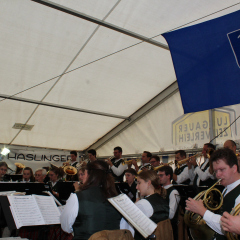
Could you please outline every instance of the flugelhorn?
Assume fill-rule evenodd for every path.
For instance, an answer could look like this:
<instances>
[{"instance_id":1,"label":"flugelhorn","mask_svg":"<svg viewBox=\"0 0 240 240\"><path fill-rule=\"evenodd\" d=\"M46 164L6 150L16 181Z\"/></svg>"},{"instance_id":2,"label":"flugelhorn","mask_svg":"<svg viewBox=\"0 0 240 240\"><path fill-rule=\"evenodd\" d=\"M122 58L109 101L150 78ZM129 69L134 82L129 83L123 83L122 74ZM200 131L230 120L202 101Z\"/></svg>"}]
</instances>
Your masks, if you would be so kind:
<instances>
[{"instance_id":1,"label":"flugelhorn","mask_svg":"<svg viewBox=\"0 0 240 240\"><path fill-rule=\"evenodd\" d=\"M175 164L175 160L170 162L165 165L163 164L159 166L153 168L154 171L159 171L162 167L166 166L169 166Z\"/></svg>"},{"instance_id":2,"label":"flugelhorn","mask_svg":"<svg viewBox=\"0 0 240 240\"><path fill-rule=\"evenodd\" d=\"M240 211L240 202L238 205L234 207L230 213L232 216L236 216L239 215ZM238 235L234 233L228 232L226 232L226 236L228 240L238 240Z\"/></svg>"},{"instance_id":3,"label":"flugelhorn","mask_svg":"<svg viewBox=\"0 0 240 240\"><path fill-rule=\"evenodd\" d=\"M204 155L201 153L197 153L199 154L196 154L192 156L179 161L177 161L177 168L179 168L184 164L185 164L190 161L191 161L191 158L195 158Z\"/></svg>"},{"instance_id":4,"label":"flugelhorn","mask_svg":"<svg viewBox=\"0 0 240 240\"><path fill-rule=\"evenodd\" d=\"M187 210L185 213L184 218L185 223L189 226L191 235L194 240L202 240L200 239L210 240L212 239L215 233L206 223L201 216L192 212ZM213 212L219 210L223 203L223 196L220 190L216 188L213 188L219 183L220 183L221 179L219 179L213 186L206 190L201 192L194 197L194 200L200 201L202 198L204 206L209 210ZM216 199L217 197L218 201Z\"/></svg>"},{"instance_id":5,"label":"flugelhorn","mask_svg":"<svg viewBox=\"0 0 240 240\"><path fill-rule=\"evenodd\" d=\"M123 160L123 164L122 162L123 165L127 164L131 164L134 159L136 162L141 162L141 158L134 158L132 159L131 159L127 160L129 159Z\"/></svg>"}]
</instances>

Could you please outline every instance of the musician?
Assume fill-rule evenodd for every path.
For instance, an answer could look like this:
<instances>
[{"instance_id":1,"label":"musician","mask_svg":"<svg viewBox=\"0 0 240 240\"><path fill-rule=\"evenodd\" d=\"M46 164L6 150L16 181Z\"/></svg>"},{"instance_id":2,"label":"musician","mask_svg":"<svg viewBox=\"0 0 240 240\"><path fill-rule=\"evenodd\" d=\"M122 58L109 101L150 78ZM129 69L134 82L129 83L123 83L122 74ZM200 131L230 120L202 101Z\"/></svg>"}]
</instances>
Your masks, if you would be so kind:
<instances>
[{"instance_id":1,"label":"musician","mask_svg":"<svg viewBox=\"0 0 240 240\"><path fill-rule=\"evenodd\" d=\"M136 171L139 172L143 170L150 170L151 168L150 160L152 156L152 154L150 152L146 151L145 150L142 154L141 161L142 159L142 165L140 166L138 166L136 160L134 159L133 158L132 163L134 166Z\"/></svg>"},{"instance_id":2,"label":"musician","mask_svg":"<svg viewBox=\"0 0 240 240\"><path fill-rule=\"evenodd\" d=\"M150 160L150 163L153 168L156 167L160 166L160 160L159 156L155 155L153 155Z\"/></svg>"},{"instance_id":3,"label":"musician","mask_svg":"<svg viewBox=\"0 0 240 240\"><path fill-rule=\"evenodd\" d=\"M169 218L171 221L173 230L174 240L177 240L178 238L178 228L177 223L178 225L177 213L178 205L180 200L180 196L179 193L174 187L171 183L171 182L173 175L173 171L172 167L168 166L164 166L159 169L158 174L160 180L160 184L166 189L167 193L167 199L169 203Z\"/></svg>"},{"instance_id":4,"label":"musician","mask_svg":"<svg viewBox=\"0 0 240 240\"><path fill-rule=\"evenodd\" d=\"M110 160L111 159L107 159L107 163L109 164L111 170L116 182L123 182L124 171L129 167L125 164L126 165L121 164L123 163L122 154L122 148L118 146L119 147L115 147L114 150L113 155L114 153L114 158Z\"/></svg>"},{"instance_id":5,"label":"musician","mask_svg":"<svg viewBox=\"0 0 240 240\"><path fill-rule=\"evenodd\" d=\"M64 163L65 166L69 166L70 165L74 167L76 167L77 163L78 165L77 156L77 152L75 151L71 151L70 154L71 160L70 164L68 161Z\"/></svg>"},{"instance_id":6,"label":"musician","mask_svg":"<svg viewBox=\"0 0 240 240\"><path fill-rule=\"evenodd\" d=\"M50 180L49 184L52 190L53 195L58 198L59 198L59 182L63 181L60 179L59 178L59 170L56 168L54 168L50 170L48 175L50 179Z\"/></svg>"},{"instance_id":7,"label":"musician","mask_svg":"<svg viewBox=\"0 0 240 240\"><path fill-rule=\"evenodd\" d=\"M30 182L34 182L34 177L32 169L29 167L25 167L23 170L23 179L19 182L23 182L25 183Z\"/></svg>"},{"instance_id":8,"label":"musician","mask_svg":"<svg viewBox=\"0 0 240 240\"><path fill-rule=\"evenodd\" d=\"M132 194L133 194L133 197L130 199L134 202L136 201L136 197L137 191L136 187L137 185L135 181L136 175L137 177L137 172L133 169L132 168L125 170L125 172L126 184L127 182L129 186Z\"/></svg>"},{"instance_id":9,"label":"musician","mask_svg":"<svg viewBox=\"0 0 240 240\"><path fill-rule=\"evenodd\" d=\"M192 167L187 165L188 164L184 164L179 168L175 168L175 170L173 176L173 184L182 184L189 185L191 181L189 175L188 169ZM179 161L186 159L186 152L183 150L179 150L175 152L175 162L177 163Z\"/></svg>"},{"instance_id":10,"label":"musician","mask_svg":"<svg viewBox=\"0 0 240 240\"><path fill-rule=\"evenodd\" d=\"M222 217L221 218L221 223L223 230L229 232L234 233L240 235L240 217L239 215L235 216L230 215L228 212L224 212Z\"/></svg>"},{"instance_id":11,"label":"musician","mask_svg":"<svg viewBox=\"0 0 240 240\"><path fill-rule=\"evenodd\" d=\"M224 144L224 148L228 148L231 149L236 155L236 147L237 149L236 143L232 140L227 140ZM237 155L238 162L239 168L240 166L240 155L238 154L237 153L238 157Z\"/></svg>"},{"instance_id":12,"label":"musician","mask_svg":"<svg viewBox=\"0 0 240 240\"><path fill-rule=\"evenodd\" d=\"M211 156L210 160L213 165L213 170L215 171L217 179L222 179L220 184L226 187L223 191L223 204L219 211L219 214L215 214L205 208L202 201L197 201L189 197L186 201L186 210L196 213L202 216L206 223L210 227L216 232L215 237L216 240L227 239L227 238L223 236L224 233L221 228L220 221L221 216L224 211L231 212L232 208L236 206L236 205L240 203L240 177L237 158L233 151L229 149L222 148L215 151Z\"/></svg>"},{"instance_id":13,"label":"musician","mask_svg":"<svg viewBox=\"0 0 240 240\"><path fill-rule=\"evenodd\" d=\"M97 160L93 162L88 165L84 173L83 184L81 191L71 195L67 201L66 205L62 213L60 218L61 226L64 231L69 233L74 232L74 239L78 239L87 240L90 236L96 232L103 230L112 230L119 229L120 226L121 214L108 202L107 198L113 197L117 195L116 189L114 183L114 179L111 173L110 173L108 164L104 161Z\"/></svg>"},{"instance_id":14,"label":"musician","mask_svg":"<svg viewBox=\"0 0 240 240\"><path fill-rule=\"evenodd\" d=\"M168 203L166 199L166 190L162 187L161 187L159 178L156 172L151 170L147 171L143 171L138 175L137 182L137 188L139 191L141 196L146 198L140 200L136 202L136 206L148 217L153 221L156 223L168 219L169 215L169 207ZM131 231L133 235L135 240L145 239L141 236L141 234L136 231L135 236L134 235L135 230L123 219L121 221L121 226L120 224L121 229L127 229Z\"/></svg>"},{"instance_id":15,"label":"musician","mask_svg":"<svg viewBox=\"0 0 240 240\"><path fill-rule=\"evenodd\" d=\"M8 167L7 163L3 162L0 162L0 181L3 181L4 182L8 180L4 177L7 172Z\"/></svg>"},{"instance_id":16,"label":"musician","mask_svg":"<svg viewBox=\"0 0 240 240\"><path fill-rule=\"evenodd\" d=\"M209 186L209 187L215 183L213 182L216 182L215 178L211 172L210 171L210 165L207 153L210 149L214 151L215 150L215 146L214 145L210 143L206 143L203 148L202 153L204 157L204 162L199 167L196 161L196 158L194 158L189 162L194 168L189 169L189 174L193 180L193 185L196 186Z\"/></svg>"},{"instance_id":17,"label":"musician","mask_svg":"<svg viewBox=\"0 0 240 240\"><path fill-rule=\"evenodd\" d=\"M96 150L92 149L88 150L88 157L91 163L92 162L97 160L96 155Z\"/></svg>"},{"instance_id":18,"label":"musician","mask_svg":"<svg viewBox=\"0 0 240 240\"><path fill-rule=\"evenodd\" d=\"M83 183L84 174L85 170L86 167L81 167L78 171L77 175L78 177L79 182L75 182L73 185L75 189L75 193L76 192L80 190L80 187Z\"/></svg>"},{"instance_id":19,"label":"musician","mask_svg":"<svg viewBox=\"0 0 240 240\"><path fill-rule=\"evenodd\" d=\"M35 173L35 181L40 183L44 183L45 178L47 174L46 170L41 168L40 168L36 170Z\"/></svg>"}]
</instances>

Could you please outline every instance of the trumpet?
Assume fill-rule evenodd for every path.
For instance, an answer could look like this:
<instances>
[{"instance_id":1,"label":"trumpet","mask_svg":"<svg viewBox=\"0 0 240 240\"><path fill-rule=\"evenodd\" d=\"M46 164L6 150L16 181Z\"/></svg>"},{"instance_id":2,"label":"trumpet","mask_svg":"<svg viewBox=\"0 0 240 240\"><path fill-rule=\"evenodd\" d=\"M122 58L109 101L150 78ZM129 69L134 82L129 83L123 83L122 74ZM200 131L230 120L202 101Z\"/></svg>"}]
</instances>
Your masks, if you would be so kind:
<instances>
[{"instance_id":1,"label":"trumpet","mask_svg":"<svg viewBox=\"0 0 240 240\"><path fill-rule=\"evenodd\" d=\"M196 154L190 157L184 159L177 162L177 168L179 168L184 164L185 164L190 161L191 161L191 157L192 158L198 157L204 155L201 153L197 153L199 154Z\"/></svg>"},{"instance_id":2,"label":"trumpet","mask_svg":"<svg viewBox=\"0 0 240 240\"><path fill-rule=\"evenodd\" d=\"M25 165L21 163L15 163L16 167L20 169L26 168L25 167Z\"/></svg>"},{"instance_id":3,"label":"trumpet","mask_svg":"<svg viewBox=\"0 0 240 240\"><path fill-rule=\"evenodd\" d=\"M76 166L77 169L80 169L83 165L88 163L89 161L90 160L86 159L84 160L80 163L77 163Z\"/></svg>"},{"instance_id":4,"label":"trumpet","mask_svg":"<svg viewBox=\"0 0 240 240\"><path fill-rule=\"evenodd\" d=\"M184 220L187 225L189 226L191 235L193 239L197 240L198 239L204 239L209 240L207 239L212 239L215 233L206 223L201 216L192 212L188 211L186 211L184 216ZM214 188L216 185L220 183L221 179L219 179L213 186L206 190L201 192L194 197L195 198L193 199L198 201L202 199L204 204L206 208L214 212L220 209L223 203L223 196L221 192L221 191L216 188ZM216 202L216 196L220 198L220 200Z\"/></svg>"},{"instance_id":5,"label":"trumpet","mask_svg":"<svg viewBox=\"0 0 240 240\"><path fill-rule=\"evenodd\" d=\"M68 162L70 164L71 163L71 159L68 159L67 161L63 163L63 167L64 165L65 167Z\"/></svg>"},{"instance_id":6,"label":"trumpet","mask_svg":"<svg viewBox=\"0 0 240 240\"><path fill-rule=\"evenodd\" d=\"M124 160L122 164L124 165L127 164L132 164L132 161L135 160L137 162L141 162L141 159L137 158L132 159L128 160L129 159Z\"/></svg>"},{"instance_id":7,"label":"trumpet","mask_svg":"<svg viewBox=\"0 0 240 240\"><path fill-rule=\"evenodd\" d=\"M166 166L166 165L159 165L161 166L154 167L153 170L155 171L159 171L162 167ZM170 161L172 162L167 163L167 166L168 166L175 164L175 161Z\"/></svg>"}]
</instances>

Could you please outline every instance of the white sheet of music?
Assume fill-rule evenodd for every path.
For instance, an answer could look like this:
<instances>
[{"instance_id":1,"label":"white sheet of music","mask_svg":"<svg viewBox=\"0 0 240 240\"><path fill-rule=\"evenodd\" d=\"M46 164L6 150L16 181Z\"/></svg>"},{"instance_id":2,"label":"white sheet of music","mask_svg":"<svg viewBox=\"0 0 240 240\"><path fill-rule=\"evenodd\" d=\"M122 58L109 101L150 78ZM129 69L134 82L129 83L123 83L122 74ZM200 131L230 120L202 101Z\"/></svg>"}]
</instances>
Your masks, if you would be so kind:
<instances>
[{"instance_id":1,"label":"white sheet of music","mask_svg":"<svg viewBox=\"0 0 240 240\"><path fill-rule=\"evenodd\" d=\"M44 225L51 224L60 224L60 214L55 203L55 202L52 197L48 196L43 196L35 195L33 196L29 195L27 196L8 196L9 201L10 203L10 207L17 229L18 229L22 226Z\"/></svg>"},{"instance_id":2,"label":"white sheet of music","mask_svg":"<svg viewBox=\"0 0 240 240\"><path fill-rule=\"evenodd\" d=\"M11 206L10 207L12 214L16 224L17 229L18 229L22 226L42 225L44 225L44 220L40 211L35 201L31 195L27 196L8 196L9 201Z\"/></svg>"},{"instance_id":3,"label":"white sheet of music","mask_svg":"<svg viewBox=\"0 0 240 240\"><path fill-rule=\"evenodd\" d=\"M47 224L60 224L60 214L58 209L53 198L48 196L44 196L34 195L34 197L38 205L44 219L46 225Z\"/></svg>"},{"instance_id":4,"label":"white sheet of music","mask_svg":"<svg viewBox=\"0 0 240 240\"><path fill-rule=\"evenodd\" d=\"M144 214L127 196L126 194L121 194L117 196L109 199L107 200L128 220L145 238L147 237L153 233L157 226L157 224L155 223Z\"/></svg>"}]
</instances>

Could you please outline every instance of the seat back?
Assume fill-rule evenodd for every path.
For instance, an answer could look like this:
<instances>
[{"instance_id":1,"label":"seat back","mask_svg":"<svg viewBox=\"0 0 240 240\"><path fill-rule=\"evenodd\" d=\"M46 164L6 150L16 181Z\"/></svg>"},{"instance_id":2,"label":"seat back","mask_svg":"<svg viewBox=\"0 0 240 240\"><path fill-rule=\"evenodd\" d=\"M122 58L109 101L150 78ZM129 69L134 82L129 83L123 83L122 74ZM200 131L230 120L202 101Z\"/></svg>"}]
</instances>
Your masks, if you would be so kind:
<instances>
[{"instance_id":1,"label":"seat back","mask_svg":"<svg viewBox=\"0 0 240 240\"><path fill-rule=\"evenodd\" d=\"M124 230L125 229L121 230L104 230L93 234L89 239L90 240L134 240L134 239L130 231L128 230Z\"/></svg>"}]
</instances>

